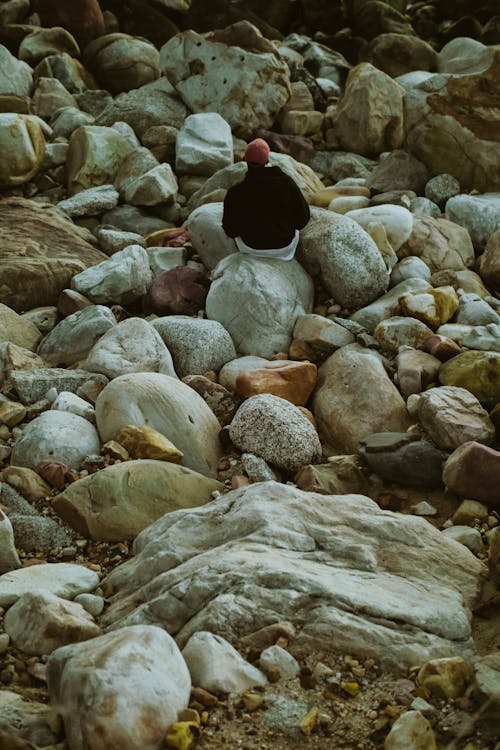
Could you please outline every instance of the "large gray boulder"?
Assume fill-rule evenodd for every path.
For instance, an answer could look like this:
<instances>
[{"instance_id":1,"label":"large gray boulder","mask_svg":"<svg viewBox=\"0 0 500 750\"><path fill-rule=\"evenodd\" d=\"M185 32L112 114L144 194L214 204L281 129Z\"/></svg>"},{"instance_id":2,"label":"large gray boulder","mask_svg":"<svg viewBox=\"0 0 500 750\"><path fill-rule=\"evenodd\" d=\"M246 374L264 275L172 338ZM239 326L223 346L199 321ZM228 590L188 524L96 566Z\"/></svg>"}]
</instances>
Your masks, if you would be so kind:
<instances>
[{"instance_id":1,"label":"large gray boulder","mask_svg":"<svg viewBox=\"0 0 500 750\"><path fill-rule=\"evenodd\" d=\"M323 649L362 656L369 655L400 668L440 656L461 654L468 657L473 651L469 610L478 592L485 567L464 546L449 540L425 520L381 510L376 503L360 495L326 496L271 482L262 482L232 492L201 508L167 514L139 535L135 543L136 557L114 570L106 580L116 592L102 624L114 628L143 622L154 623L173 633L182 648L193 633L204 629L223 637L238 647L239 639L270 624L285 620L300 626L295 644L316 643ZM182 581L183 596L180 600L178 582Z\"/></svg>"}]
</instances>

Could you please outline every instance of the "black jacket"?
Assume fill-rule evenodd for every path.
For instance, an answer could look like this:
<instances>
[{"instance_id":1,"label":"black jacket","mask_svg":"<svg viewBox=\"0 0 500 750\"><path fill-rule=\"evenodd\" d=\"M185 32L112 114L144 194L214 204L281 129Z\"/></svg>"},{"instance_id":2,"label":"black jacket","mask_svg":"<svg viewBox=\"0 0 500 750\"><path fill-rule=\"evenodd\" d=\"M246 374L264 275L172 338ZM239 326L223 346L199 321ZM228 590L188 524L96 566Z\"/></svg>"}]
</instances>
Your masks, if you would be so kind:
<instances>
[{"instance_id":1,"label":"black jacket","mask_svg":"<svg viewBox=\"0 0 500 750\"><path fill-rule=\"evenodd\" d=\"M267 249L284 247L290 243L296 230L304 227L310 219L309 206L295 182L277 166L249 167L243 181L229 189L225 198L222 225L228 237L240 237L248 245L256 249Z\"/></svg>"}]
</instances>

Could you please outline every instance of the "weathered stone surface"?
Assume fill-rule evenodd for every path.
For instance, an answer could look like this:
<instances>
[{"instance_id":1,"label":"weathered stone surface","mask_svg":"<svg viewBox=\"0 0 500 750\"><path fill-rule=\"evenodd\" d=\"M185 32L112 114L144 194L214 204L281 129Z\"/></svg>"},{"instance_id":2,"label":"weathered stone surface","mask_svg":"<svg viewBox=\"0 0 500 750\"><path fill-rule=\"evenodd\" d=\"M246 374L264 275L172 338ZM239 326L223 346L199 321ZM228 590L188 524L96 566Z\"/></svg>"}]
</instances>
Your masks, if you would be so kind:
<instances>
[{"instance_id":1,"label":"weathered stone surface","mask_svg":"<svg viewBox=\"0 0 500 750\"><path fill-rule=\"evenodd\" d=\"M275 360L265 364L262 368L257 369L253 368L246 372L242 372L236 379L235 386L236 393L244 398L248 398L255 395L267 393L283 398L298 406L305 406L316 384L317 374L317 368L315 364L308 362L297 362L285 360Z\"/></svg>"},{"instance_id":2,"label":"weathered stone surface","mask_svg":"<svg viewBox=\"0 0 500 750\"><path fill-rule=\"evenodd\" d=\"M297 261L268 260L235 253L220 261L212 275L212 284L206 300L206 313L208 318L220 322L231 336L236 349L240 353L267 357L288 349L296 320L299 316L311 311L313 300L312 281Z\"/></svg>"},{"instance_id":3,"label":"weathered stone surface","mask_svg":"<svg viewBox=\"0 0 500 750\"><path fill-rule=\"evenodd\" d=\"M368 472L366 467L359 455L330 456L327 464L310 465L303 468L296 477L296 483L298 488L305 491L329 495L360 494L369 497L377 496L381 488L381 480Z\"/></svg>"},{"instance_id":4,"label":"weathered stone surface","mask_svg":"<svg viewBox=\"0 0 500 750\"><path fill-rule=\"evenodd\" d=\"M472 393L464 388L449 386L443 386L427 390L418 397L416 412L422 425L433 441L443 450L452 451L462 443L473 440L490 444L495 435L495 428L486 411Z\"/></svg>"},{"instance_id":5,"label":"weathered stone surface","mask_svg":"<svg viewBox=\"0 0 500 750\"><path fill-rule=\"evenodd\" d=\"M129 153L134 150L133 144L114 128L94 125L85 125L74 131L70 138L66 164L67 184L69 192L73 194L85 189L113 182L122 159Z\"/></svg>"},{"instance_id":6,"label":"weathered stone surface","mask_svg":"<svg viewBox=\"0 0 500 750\"><path fill-rule=\"evenodd\" d=\"M152 327L159 333L172 355L176 371L180 378L193 374L201 375L212 370L217 372L228 362L236 358L236 351L230 335L218 321L171 315L159 318L151 322Z\"/></svg>"},{"instance_id":7,"label":"weathered stone surface","mask_svg":"<svg viewBox=\"0 0 500 750\"><path fill-rule=\"evenodd\" d=\"M373 301L387 288L389 281L389 274L382 257L375 243L366 231L359 226L354 220L320 208L311 208L311 220L302 231L298 258L310 272L321 270L323 283L336 302L349 310L356 310Z\"/></svg>"},{"instance_id":8,"label":"weathered stone surface","mask_svg":"<svg viewBox=\"0 0 500 750\"><path fill-rule=\"evenodd\" d=\"M119 541L125 539L134 539L140 531L166 513L185 508L201 506L212 499L211 492L223 489L220 483L191 470L168 462L144 458L140 460L127 461L113 465L71 484L51 501L57 514L84 536L101 541Z\"/></svg>"},{"instance_id":9,"label":"weathered stone surface","mask_svg":"<svg viewBox=\"0 0 500 750\"><path fill-rule=\"evenodd\" d=\"M201 205L190 213L186 223L186 227L191 239L193 248L207 267L212 269L228 254L239 252L234 239L227 237L222 227L223 204L220 200Z\"/></svg>"},{"instance_id":10,"label":"weathered stone surface","mask_svg":"<svg viewBox=\"0 0 500 750\"><path fill-rule=\"evenodd\" d=\"M492 448L475 441L471 441L462 444L451 454L444 465L443 474L443 480L446 485L460 496L474 499L496 508L500 508L500 453Z\"/></svg>"},{"instance_id":11,"label":"weathered stone surface","mask_svg":"<svg viewBox=\"0 0 500 750\"><path fill-rule=\"evenodd\" d=\"M445 363L439 373L439 379L442 385L458 386L469 390L480 402L487 409L492 409L500 400L500 353L476 351L471 350L462 353Z\"/></svg>"},{"instance_id":12,"label":"weathered stone surface","mask_svg":"<svg viewBox=\"0 0 500 750\"><path fill-rule=\"evenodd\" d=\"M394 78L414 70L423 71L436 71L438 62L438 54L432 46L418 37L400 33L382 33L374 37L369 44L366 53L366 60L391 77Z\"/></svg>"},{"instance_id":13,"label":"weathered stone surface","mask_svg":"<svg viewBox=\"0 0 500 750\"><path fill-rule=\"evenodd\" d=\"M4 621L4 627L15 647L26 654L49 654L57 648L68 644L93 638L100 634L100 630L89 613L85 611L82 606L73 602L68 602L51 593L27 592L19 597L16 603L11 606L6 614Z\"/></svg>"},{"instance_id":14,"label":"weathered stone surface","mask_svg":"<svg viewBox=\"0 0 500 750\"><path fill-rule=\"evenodd\" d=\"M68 286L73 275L107 257L83 239L80 230L53 209L23 198L7 198L2 201L0 213L0 232L2 236L0 251L0 286L2 290L2 302L19 312L38 306L56 304L60 292Z\"/></svg>"},{"instance_id":15,"label":"weathered stone surface","mask_svg":"<svg viewBox=\"0 0 500 750\"><path fill-rule=\"evenodd\" d=\"M307 418L298 408L288 401L275 395L262 394L248 398L237 411L230 425L230 436L232 441L241 451L255 454L273 465L290 472L296 471L305 465L319 460L321 453L321 446L316 431Z\"/></svg>"},{"instance_id":16,"label":"weathered stone surface","mask_svg":"<svg viewBox=\"0 0 500 750\"><path fill-rule=\"evenodd\" d=\"M418 347L422 346L428 338L432 335L433 331L423 322L414 317L406 317L397 315L381 321L375 328L373 332L374 337L379 343L382 350L393 355L397 354L400 348L405 346Z\"/></svg>"},{"instance_id":17,"label":"weathered stone surface","mask_svg":"<svg viewBox=\"0 0 500 750\"><path fill-rule=\"evenodd\" d=\"M437 746L435 736L431 724L419 710L411 710L403 713L395 722L385 740L384 745L384 750L437 750Z\"/></svg>"},{"instance_id":18,"label":"weathered stone surface","mask_svg":"<svg viewBox=\"0 0 500 750\"><path fill-rule=\"evenodd\" d=\"M69 366L85 358L97 339L116 324L116 319L109 308L99 305L91 305L70 315L69 315L56 325L52 330L43 340L38 348L38 352L44 361L55 366Z\"/></svg>"},{"instance_id":19,"label":"weathered stone surface","mask_svg":"<svg viewBox=\"0 0 500 750\"><path fill-rule=\"evenodd\" d=\"M293 333L294 342L299 343L303 342L309 347L321 354L330 354L337 349L354 342L355 338L352 332L340 324L323 316L315 314L311 314L298 317Z\"/></svg>"},{"instance_id":20,"label":"weathered stone surface","mask_svg":"<svg viewBox=\"0 0 500 750\"><path fill-rule=\"evenodd\" d=\"M76 94L97 88L95 80L89 71L87 71L80 61L65 52L61 52L45 57L36 67L34 71L34 79L36 83L40 77L54 78L58 79L70 93Z\"/></svg>"},{"instance_id":21,"label":"weathered stone surface","mask_svg":"<svg viewBox=\"0 0 500 750\"><path fill-rule=\"evenodd\" d=\"M441 325L447 322L454 315L458 308L459 302L458 297L453 287L449 286L445 286L428 290L427 292L411 292L405 293L400 297L399 302L404 315L411 316L421 321L430 327L435 330Z\"/></svg>"},{"instance_id":22,"label":"weathered stone surface","mask_svg":"<svg viewBox=\"0 0 500 750\"><path fill-rule=\"evenodd\" d=\"M398 249L398 257L403 258L414 256L420 257L429 267L433 273L443 270L455 270L460 271L474 264L474 250L470 235L467 229L454 222L443 218L423 217L415 217L412 232L407 241Z\"/></svg>"},{"instance_id":23,"label":"weathered stone surface","mask_svg":"<svg viewBox=\"0 0 500 750\"><path fill-rule=\"evenodd\" d=\"M105 375L110 379L133 372L158 372L176 378L171 354L158 333L147 321L138 317L133 317L124 320L109 329L98 340L90 350L85 360L80 363L80 368Z\"/></svg>"},{"instance_id":24,"label":"weathered stone surface","mask_svg":"<svg viewBox=\"0 0 500 750\"><path fill-rule=\"evenodd\" d=\"M48 684L51 703L62 713L67 741L73 750L82 750L86 747L119 747L123 750L154 750L162 744L167 728L176 721L178 712L188 706L191 684L188 670L178 648L172 638L161 627L137 626L106 634L81 644L66 646L53 652L48 663ZM128 674L129 679L123 683L123 674Z\"/></svg>"},{"instance_id":25,"label":"weathered stone surface","mask_svg":"<svg viewBox=\"0 0 500 750\"><path fill-rule=\"evenodd\" d=\"M67 464L74 469L78 469L82 460L88 455L99 453L100 449L100 441L95 427L82 417L70 413L53 410L44 412L29 423L16 440L12 448L11 465L35 468L42 460L57 460Z\"/></svg>"},{"instance_id":26,"label":"weathered stone surface","mask_svg":"<svg viewBox=\"0 0 500 750\"><path fill-rule=\"evenodd\" d=\"M404 432L411 423L403 398L385 371L381 357L376 352L363 348L356 343L344 347L330 356L318 370L318 383L313 402L313 412L318 423L318 429L323 440L337 452L344 453L355 453L360 440L373 433L383 431Z\"/></svg>"},{"instance_id":27,"label":"weathered stone surface","mask_svg":"<svg viewBox=\"0 0 500 750\"><path fill-rule=\"evenodd\" d=\"M160 63L163 70L188 108L193 112L218 112L229 124L233 132L242 137L250 136L253 130L258 127L270 128L277 113L289 98L290 88L289 70L284 60L270 52L253 53L237 46L209 40L191 29L180 33L168 41L160 50Z\"/></svg>"},{"instance_id":28,"label":"weathered stone surface","mask_svg":"<svg viewBox=\"0 0 500 750\"><path fill-rule=\"evenodd\" d=\"M102 262L75 275L71 281L71 288L84 295L96 304L127 304L143 296L148 290L152 282L152 274L148 261L148 257L145 249L138 245L131 245Z\"/></svg>"},{"instance_id":29,"label":"weathered stone surface","mask_svg":"<svg viewBox=\"0 0 500 750\"><path fill-rule=\"evenodd\" d=\"M221 451L219 440L220 425L215 416L202 398L192 389L177 379L158 373L139 373L117 377L109 383L96 400L96 414L98 429L103 442L114 439L119 430L128 424L140 425L145 424L168 437L184 455L182 464L206 476L212 477L216 475L216 469Z\"/></svg>"},{"instance_id":30,"label":"weathered stone surface","mask_svg":"<svg viewBox=\"0 0 500 750\"><path fill-rule=\"evenodd\" d=\"M157 431L146 426L127 425L120 430L116 437L116 442L120 444L127 452L132 459L151 459L178 463L182 460L183 455L170 440Z\"/></svg>"},{"instance_id":31,"label":"weathered stone surface","mask_svg":"<svg viewBox=\"0 0 500 750\"><path fill-rule=\"evenodd\" d=\"M215 693L228 693L234 695L238 695L257 685L262 686L266 685L267 679L261 671L244 660L242 656L226 641L222 637L206 631L199 631L193 634L182 651L183 656L190 672L193 685Z\"/></svg>"},{"instance_id":32,"label":"weathered stone surface","mask_svg":"<svg viewBox=\"0 0 500 750\"><path fill-rule=\"evenodd\" d=\"M74 57L78 57L81 52L75 39L69 32L62 28L56 25L51 28L36 28L24 37L19 47L18 57L33 67L37 65L44 57L62 52L65 52Z\"/></svg>"},{"instance_id":33,"label":"weathered stone surface","mask_svg":"<svg viewBox=\"0 0 500 750\"><path fill-rule=\"evenodd\" d=\"M388 240L395 252L407 241L411 234L413 228L414 218L410 211L402 206L390 205L371 206L348 212L347 217L357 221L368 233L373 226L378 224L382 224L385 230Z\"/></svg>"},{"instance_id":34,"label":"weathered stone surface","mask_svg":"<svg viewBox=\"0 0 500 750\"><path fill-rule=\"evenodd\" d=\"M36 350L38 344L41 338L40 330L30 321L17 313L5 304L0 303L0 343L9 343L32 351Z\"/></svg>"},{"instance_id":35,"label":"weathered stone surface","mask_svg":"<svg viewBox=\"0 0 500 750\"><path fill-rule=\"evenodd\" d=\"M91 373L78 369L71 369L38 367L31 369L11 371L10 380L21 401L25 404L32 404L45 397L49 388L54 388L58 391L68 391L75 392L82 388L93 387L100 391L106 384L108 379L104 376L96 373Z\"/></svg>"},{"instance_id":36,"label":"weathered stone surface","mask_svg":"<svg viewBox=\"0 0 500 750\"><path fill-rule=\"evenodd\" d=\"M457 178L464 190L497 190L500 186L500 143L498 139L500 51L496 49L487 70L464 75L435 75L407 89L404 105L405 113L406 147L419 159L426 164L433 174L448 173Z\"/></svg>"},{"instance_id":37,"label":"weathered stone surface","mask_svg":"<svg viewBox=\"0 0 500 750\"><path fill-rule=\"evenodd\" d=\"M21 567L21 563L15 546L12 525L7 515L0 509L0 575L7 572L15 569Z\"/></svg>"},{"instance_id":38,"label":"weathered stone surface","mask_svg":"<svg viewBox=\"0 0 500 750\"><path fill-rule=\"evenodd\" d=\"M42 564L28 567L6 573L0 577L0 606L8 607L18 600L23 594L35 591L51 593L62 598L71 599L77 594L94 590L99 585L99 577L97 573L83 566L69 563L56 563L52 564Z\"/></svg>"},{"instance_id":39,"label":"weathered stone surface","mask_svg":"<svg viewBox=\"0 0 500 750\"><path fill-rule=\"evenodd\" d=\"M45 26L61 26L69 30L83 47L94 38L104 33L105 23L101 9L97 0L80 0L77 6L69 7L61 4L55 0L39 0L37 8L41 22Z\"/></svg>"},{"instance_id":40,"label":"weathered stone surface","mask_svg":"<svg viewBox=\"0 0 500 750\"><path fill-rule=\"evenodd\" d=\"M487 242L480 260L480 273L486 284L491 284L494 289L500 289L500 229L492 233Z\"/></svg>"},{"instance_id":41,"label":"weathered stone surface","mask_svg":"<svg viewBox=\"0 0 500 750\"><path fill-rule=\"evenodd\" d=\"M70 217L75 218L85 216L96 216L100 215L106 211L114 208L118 204L119 194L112 185L102 185L90 188L81 191L75 195L61 201L57 205L58 208Z\"/></svg>"},{"instance_id":42,"label":"weathered stone surface","mask_svg":"<svg viewBox=\"0 0 500 750\"><path fill-rule=\"evenodd\" d=\"M212 175L220 169L233 164L233 143L230 125L216 112L201 112L187 117L177 135L175 153L175 166L177 174Z\"/></svg>"},{"instance_id":43,"label":"weathered stone surface","mask_svg":"<svg viewBox=\"0 0 500 750\"><path fill-rule=\"evenodd\" d=\"M439 656L470 653L472 645L468 612L463 608L472 605L484 567L466 548L446 539L425 520L380 510L375 503L359 495L328 496L306 493L290 486L267 481L234 491L199 509L168 514L139 535L135 544L136 557L115 570L107 579L117 593L105 616L105 625L114 627L147 621L158 623L174 634L182 647L193 633L205 628L237 645L241 638L269 624L285 620L302 624L295 643L320 642L321 647L357 655L374 655L399 667ZM175 596L175 589L181 579L186 593L181 604ZM140 589L142 602L137 607L134 593Z\"/></svg>"},{"instance_id":44,"label":"weathered stone surface","mask_svg":"<svg viewBox=\"0 0 500 750\"><path fill-rule=\"evenodd\" d=\"M409 291L427 291L432 287L424 278L409 278L401 282L366 306L356 311L350 316L352 320L362 325L372 333L378 324L383 320L399 315L400 311L399 299L401 295Z\"/></svg>"},{"instance_id":45,"label":"weathered stone surface","mask_svg":"<svg viewBox=\"0 0 500 750\"><path fill-rule=\"evenodd\" d=\"M439 358L425 351L402 347L399 352L396 359L397 369L397 380L398 386L404 398L408 398L412 393L419 393L425 390L432 383L436 382L438 373L441 366L441 362Z\"/></svg>"},{"instance_id":46,"label":"weathered stone surface","mask_svg":"<svg viewBox=\"0 0 500 750\"><path fill-rule=\"evenodd\" d=\"M363 456L370 469L388 481L404 485L417 486L430 488L442 486L442 470L443 456L430 441L421 438L418 434L383 432L370 435L360 441L359 453Z\"/></svg>"},{"instance_id":47,"label":"weathered stone surface","mask_svg":"<svg viewBox=\"0 0 500 750\"><path fill-rule=\"evenodd\" d=\"M14 737L16 743L21 742L28 748L30 742L44 748L58 742L60 735L59 728L53 725L52 730L49 726L52 716L51 708L47 704L33 700L25 700L17 693L3 688L1 696L0 709L0 737L7 742Z\"/></svg>"},{"instance_id":48,"label":"weathered stone surface","mask_svg":"<svg viewBox=\"0 0 500 750\"><path fill-rule=\"evenodd\" d=\"M30 115L10 113L0 113L0 188L13 187L24 184L33 178L39 170L42 164L45 152L46 142L41 120Z\"/></svg>"},{"instance_id":49,"label":"weathered stone surface","mask_svg":"<svg viewBox=\"0 0 500 750\"><path fill-rule=\"evenodd\" d=\"M114 95L138 88L157 79L160 75L158 50L147 40L121 33L112 33L101 36L93 41L86 47L83 57L85 65L92 71L102 88L107 90Z\"/></svg>"},{"instance_id":50,"label":"weathered stone surface","mask_svg":"<svg viewBox=\"0 0 500 750\"><path fill-rule=\"evenodd\" d=\"M492 192L490 186L489 191L479 195L472 195L462 194L451 198L447 201L445 209L447 217L455 223L463 227L469 232L475 248L481 250L496 231L500 229L500 192Z\"/></svg>"},{"instance_id":51,"label":"weathered stone surface","mask_svg":"<svg viewBox=\"0 0 500 750\"><path fill-rule=\"evenodd\" d=\"M335 114L332 127L325 132L326 141L329 147L369 156L377 155L384 151L390 151L401 147L404 138L403 117L403 109L404 89L384 73L365 61L353 68L349 73L345 90ZM359 127L360 122L364 122L364 127Z\"/></svg>"},{"instance_id":52,"label":"weathered stone surface","mask_svg":"<svg viewBox=\"0 0 500 750\"><path fill-rule=\"evenodd\" d=\"M33 85L33 73L30 66L14 57L5 46L0 45L0 94L13 94L30 96Z\"/></svg>"},{"instance_id":53,"label":"weathered stone surface","mask_svg":"<svg viewBox=\"0 0 500 750\"><path fill-rule=\"evenodd\" d=\"M169 315L186 316L195 315L204 309L210 285L209 279L203 271L187 266L175 266L169 270L163 271L154 277L148 293L143 300L143 307L146 311L150 311L162 316Z\"/></svg>"}]
</instances>

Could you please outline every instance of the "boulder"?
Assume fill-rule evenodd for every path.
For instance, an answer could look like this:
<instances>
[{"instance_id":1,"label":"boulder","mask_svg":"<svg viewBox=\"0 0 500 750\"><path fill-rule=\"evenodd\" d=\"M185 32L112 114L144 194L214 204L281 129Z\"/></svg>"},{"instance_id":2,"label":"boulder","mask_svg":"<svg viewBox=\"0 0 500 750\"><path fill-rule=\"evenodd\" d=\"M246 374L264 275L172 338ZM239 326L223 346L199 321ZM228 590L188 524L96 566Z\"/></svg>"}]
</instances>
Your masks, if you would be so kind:
<instances>
[{"instance_id":1,"label":"boulder","mask_svg":"<svg viewBox=\"0 0 500 750\"><path fill-rule=\"evenodd\" d=\"M90 305L70 315L69 315L58 323L48 334L39 345L38 352L45 362L57 367L64 366L69 366L85 358L96 342L100 337L116 324L116 319L110 309L101 305Z\"/></svg>"},{"instance_id":2,"label":"boulder","mask_svg":"<svg viewBox=\"0 0 500 750\"><path fill-rule=\"evenodd\" d=\"M442 472L443 456L437 448L428 440L422 439L420 435L413 433L382 432L370 435L360 441L359 453L364 459L371 470L387 481L412 487L437 488L442 487Z\"/></svg>"},{"instance_id":3,"label":"boulder","mask_svg":"<svg viewBox=\"0 0 500 750\"><path fill-rule=\"evenodd\" d=\"M237 253L238 249L234 240L226 235L222 227L223 204L220 200L200 205L190 213L186 222L186 228L190 236L194 251L198 254L206 267L212 269L224 258L232 253Z\"/></svg>"},{"instance_id":4,"label":"boulder","mask_svg":"<svg viewBox=\"0 0 500 750\"><path fill-rule=\"evenodd\" d=\"M6 305L0 303L0 343L10 343L28 350L35 351L42 336L40 330L28 319L18 314L12 309Z\"/></svg>"},{"instance_id":5,"label":"boulder","mask_svg":"<svg viewBox=\"0 0 500 750\"><path fill-rule=\"evenodd\" d=\"M360 440L373 433L382 431L405 432L411 423L403 398L387 374L381 357L377 352L364 348L357 344L350 344L331 355L318 370L318 382L313 401L313 412L318 424L318 430L323 440L338 453L355 453Z\"/></svg>"},{"instance_id":6,"label":"boulder","mask_svg":"<svg viewBox=\"0 0 500 750\"><path fill-rule=\"evenodd\" d=\"M206 313L208 318L220 322L231 336L236 349L240 353L266 357L287 350L290 344L295 323L299 315L311 312L313 301L312 281L297 261L270 260L248 256L240 253L233 253L219 262L212 274L212 284L206 300Z\"/></svg>"},{"instance_id":7,"label":"boulder","mask_svg":"<svg viewBox=\"0 0 500 750\"><path fill-rule=\"evenodd\" d=\"M216 112L201 112L187 117L177 135L175 149L175 168L177 174L189 174L210 176L219 170L233 164L233 143L230 125Z\"/></svg>"},{"instance_id":8,"label":"boulder","mask_svg":"<svg viewBox=\"0 0 500 750\"><path fill-rule=\"evenodd\" d=\"M398 250L398 258L404 258L416 256L426 263L433 273L440 271L461 271L473 265L475 258L473 245L467 228L459 226L456 222L442 218L424 217L414 217L413 229L408 239Z\"/></svg>"},{"instance_id":9,"label":"boulder","mask_svg":"<svg viewBox=\"0 0 500 750\"><path fill-rule=\"evenodd\" d=\"M127 304L141 297L148 291L153 279L146 250L139 245L131 245L102 262L75 275L71 281L71 288L82 294L96 304Z\"/></svg>"},{"instance_id":10,"label":"boulder","mask_svg":"<svg viewBox=\"0 0 500 750\"><path fill-rule=\"evenodd\" d=\"M445 386L456 386L464 388L472 393L486 409L492 409L500 400L500 353L494 352L470 350L462 353L444 363L439 372L439 382Z\"/></svg>"},{"instance_id":11,"label":"boulder","mask_svg":"<svg viewBox=\"0 0 500 750\"><path fill-rule=\"evenodd\" d=\"M500 452L490 447L476 441L469 441L458 446L448 458L443 469L443 481L447 487L461 497L473 499L483 503L492 508L500 508L500 498L498 492L498 488L500 480Z\"/></svg>"},{"instance_id":12,"label":"boulder","mask_svg":"<svg viewBox=\"0 0 500 750\"><path fill-rule=\"evenodd\" d=\"M159 273L153 280L148 293L143 300L143 309L161 316L170 315L178 315L183 316L196 315L199 311L204 309L210 285L210 281L205 273L193 267L175 265L170 269Z\"/></svg>"},{"instance_id":13,"label":"boulder","mask_svg":"<svg viewBox=\"0 0 500 750\"><path fill-rule=\"evenodd\" d=\"M241 137L250 137L254 128L271 126L277 114L290 96L290 81L288 67L282 58L272 52L252 52L230 43L212 41L192 30L179 33L167 42L160 50L160 64L163 71L175 88L179 96L191 112L216 112L227 121L234 133Z\"/></svg>"},{"instance_id":14,"label":"boulder","mask_svg":"<svg viewBox=\"0 0 500 750\"><path fill-rule=\"evenodd\" d=\"M79 57L80 51L79 47L74 37L66 30L57 26L50 28L36 28L25 36L19 46L18 57L33 67L37 65L44 57L62 52L65 52L74 57Z\"/></svg>"},{"instance_id":15,"label":"boulder","mask_svg":"<svg viewBox=\"0 0 500 750\"><path fill-rule=\"evenodd\" d=\"M0 576L0 606L7 608L16 602L23 594L30 593L34 591L52 594L65 599L72 599L78 594L92 591L99 585L99 577L97 573L83 566L69 563L43 563L8 572Z\"/></svg>"},{"instance_id":16,"label":"boulder","mask_svg":"<svg viewBox=\"0 0 500 750\"><path fill-rule=\"evenodd\" d=\"M69 645L54 651L49 659L47 676L50 702L62 714L67 741L72 750L83 750L87 747L119 747L123 750L156 750L162 744L168 727L176 721L178 712L186 708L189 701L191 685L188 669L174 640L163 629L153 626L136 626L109 633L80 644Z\"/></svg>"},{"instance_id":17,"label":"boulder","mask_svg":"<svg viewBox=\"0 0 500 750\"><path fill-rule=\"evenodd\" d=\"M312 208L310 221L302 231L298 257L305 267L312 273L321 271L322 282L335 301L347 309L356 310L373 301L387 288L389 281L389 274L378 247L366 231L359 226L354 220L320 208Z\"/></svg>"},{"instance_id":18,"label":"boulder","mask_svg":"<svg viewBox=\"0 0 500 750\"><path fill-rule=\"evenodd\" d=\"M74 131L70 138L66 164L67 184L69 192L73 194L85 189L113 183L115 177L121 162L127 154L134 150L133 144L114 128L94 125L85 125Z\"/></svg>"},{"instance_id":19,"label":"boulder","mask_svg":"<svg viewBox=\"0 0 500 750\"><path fill-rule=\"evenodd\" d=\"M86 66L95 76L101 87L114 95L136 89L159 78L160 74L158 50L147 40L121 33L111 33L100 36L94 40L85 48L83 59Z\"/></svg>"},{"instance_id":20,"label":"boulder","mask_svg":"<svg viewBox=\"0 0 500 750\"><path fill-rule=\"evenodd\" d=\"M196 472L169 462L144 458L115 464L70 484L66 489L52 500L54 510L67 523L85 537L100 541L117 541L135 538L139 532L165 514L179 509L201 506L212 499L212 492L221 490L223 485Z\"/></svg>"},{"instance_id":21,"label":"boulder","mask_svg":"<svg viewBox=\"0 0 500 750\"><path fill-rule=\"evenodd\" d=\"M174 633L181 648L196 631L208 630L227 639L237 647L244 637L270 624L285 620L299 626L294 646L315 644L328 651L375 657L398 668L421 663L432 656L469 655L474 648L470 633L470 611L486 568L464 547L446 538L424 519L381 510L373 501L358 495L324 496L273 482L264 482L233 491L201 508L166 515L140 534L135 543L136 557L114 570L106 581L116 592L104 618L105 627L122 627L132 623L153 622ZM181 602L175 595L181 578L185 593Z\"/></svg>"},{"instance_id":22,"label":"boulder","mask_svg":"<svg viewBox=\"0 0 500 750\"><path fill-rule=\"evenodd\" d=\"M371 206L350 211L345 215L349 218L354 220L367 231L377 224L382 224L384 228L389 242L396 253L410 236L413 228L413 216L410 211L402 206L390 205Z\"/></svg>"},{"instance_id":23,"label":"boulder","mask_svg":"<svg viewBox=\"0 0 500 750\"><path fill-rule=\"evenodd\" d=\"M62 5L56 0L38 0L37 9L42 25L50 27L61 26L69 30L81 45L82 49L93 39L103 34L105 29L105 21L98 0L82 0L76 5L68 6Z\"/></svg>"},{"instance_id":24,"label":"boulder","mask_svg":"<svg viewBox=\"0 0 500 750\"><path fill-rule=\"evenodd\" d=\"M0 44L0 94L15 94L19 95L30 96L33 88L33 72L28 64L18 59L4 46Z\"/></svg>"},{"instance_id":25,"label":"boulder","mask_svg":"<svg viewBox=\"0 0 500 750\"><path fill-rule=\"evenodd\" d=\"M141 425L146 424L169 438L184 455L182 465L209 477L214 477L221 452L219 441L220 426L215 416L202 398L192 389L180 381L160 373L143 373L119 376L110 382L97 398L96 405L97 426L103 442L114 439L121 428L127 425Z\"/></svg>"},{"instance_id":26,"label":"boulder","mask_svg":"<svg viewBox=\"0 0 500 750\"><path fill-rule=\"evenodd\" d=\"M95 428L89 421L75 414L50 409L34 419L27 425L13 444L10 465L34 468L42 461L47 460L61 461L74 469L79 469L81 461L88 455L92 455L100 452L100 444L99 437Z\"/></svg>"},{"instance_id":27,"label":"boulder","mask_svg":"<svg viewBox=\"0 0 500 750\"><path fill-rule=\"evenodd\" d=\"M445 209L447 217L455 223L465 228L469 233L475 248L479 251L483 249L493 234L500 229L500 191L498 192L488 192L481 195L457 195L449 199L446 203Z\"/></svg>"},{"instance_id":28,"label":"boulder","mask_svg":"<svg viewBox=\"0 0 500 750\"><path fill-rule=\"evenodd\" d=\"M239 374L235 383L235 392L244 399L260 394L271 394L287 400L298 406L305 406L316 384L317 374L317 366L310 362L297 362L289 360L275 360L270 362L265 362L262 367L252 368Z\"/></svg>"},{"instance_id":29,"label":"boulder","mask_svg":"<svg viewBox=\"0 0 500 750\"><path fill-rule=\"evenodd\" d=\"M46 144L44 132L40 120L36 117L28 115L9 113L0 113L0 188L7 188L21 185L31 180L40 169L44 158Z\"/></svg>"}]
</instances>

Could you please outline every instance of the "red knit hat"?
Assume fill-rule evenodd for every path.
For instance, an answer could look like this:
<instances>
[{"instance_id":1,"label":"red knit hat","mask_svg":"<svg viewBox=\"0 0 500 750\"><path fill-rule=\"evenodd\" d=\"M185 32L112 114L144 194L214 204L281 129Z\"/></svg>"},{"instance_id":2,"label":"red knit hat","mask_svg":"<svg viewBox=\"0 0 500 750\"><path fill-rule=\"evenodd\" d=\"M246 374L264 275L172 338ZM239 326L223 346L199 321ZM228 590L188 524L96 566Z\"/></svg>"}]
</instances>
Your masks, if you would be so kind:
<instances>
[{"instance_id":1,"label":"red knit hat","mask_svg":"<svg viewBox=\"0 0 500 750\"><path fill-rule=\"evenodd\" d=\"M267 143L262 138L258 138L251 141L246 147L244 155L244 159L250 166L264 166L269 160L270 149Z\"/></svg>"}]
</instances>

